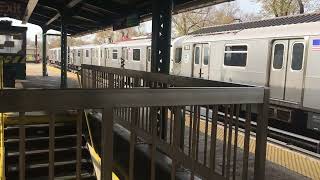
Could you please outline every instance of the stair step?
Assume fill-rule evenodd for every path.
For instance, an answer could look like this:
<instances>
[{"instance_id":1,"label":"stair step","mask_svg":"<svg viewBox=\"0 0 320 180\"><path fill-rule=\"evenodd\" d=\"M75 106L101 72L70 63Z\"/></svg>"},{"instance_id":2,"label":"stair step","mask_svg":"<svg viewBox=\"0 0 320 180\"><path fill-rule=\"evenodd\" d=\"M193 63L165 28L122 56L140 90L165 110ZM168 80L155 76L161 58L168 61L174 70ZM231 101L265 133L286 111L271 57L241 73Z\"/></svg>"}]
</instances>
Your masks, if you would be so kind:
<instances>
[{"instance_id":1,"label":"stair step","mask_svg":"<svg viewBox=\"0 0 320 180\"><path fill-rule=\"evenodd\" d=\"M84 180L95 180L97 179L94 174L88 173L82 173L81 175L81 179ZM57 180L72 180L76 179L76 176L74 175L68 175L70 176L66 176L56 177L53 179ZM39 177L35 178L29 178L29 180L46 180L49 178L47 177Z\"/></svg>"},{"instance_id":2,"label":"stair step","mask_svg":"<svg viewBox=\"0 0 320 180\"><path fill-rule=\"evenodd\" d=\"M48 124L38 124L36 125L26 125L25 127L26 137L31 138L40 137L49 136L49 128ZM76 134L76 124L74 123L59 123L55 124L55 135L58 136L62 136ZM11 126L5 128L5 140L8 139L19 139L19 126Z\"/></svg>"},{"instance_id":3,"label":"stair step","mask_svg":"<svg viewBox=\"0 0 320 180\"><path fill-rule=\"evenodd\" d=\"M54 173L56 177L58 177L74 175L76 171L76 162L74 159L73 161L59 162L55 162L54 165ZM48 175L48 163L44 163L46 164L26 165L25 169L25 173L26 179L43 177L47 177ZM12 166L6 173L7 180L8 179L18 179L19 175L19 171L18 166ZM81 171L85 173L89 173L93 172L93 170L91 162L87 160L82 160L81 163Z\"/></svg>"},{"instance_id":4,"label":"stair step","mask_svg":"<svg viewBox=\"0 0 320 180\"><path fill-rule=\"evenodd\" d=\"M49 137L39 137L37 138L26 138L25 143L26 147L26 151L43 150L48 149L49 145ZM55 137L55 148L56 148L75 147L76 145L76 135L64 135L66 136ZM13 152L15 152L19 150L19 139L9 139L5 141L5 146L6 150L8 153ZM85 144L84 137L82 140L82 146L86 145Z\"/></svg>"},{"instance_id":5,"label":"stair step","mask_svg":"<svg viewBox=\"0 0 320 180\"><path fill-rule=\"evenodd\" d=\"M37 122L35 123L24 126L26 135L25 144L25 173L26 179L37 180L48 180L49 166L48 162L49 160L49 125L45 123L41 120L45 119L49 120L49 117L45 116L37 116L30 120ZM77 136L76 132L77 126L75 121L78 116L72 114L70 115L61 115L61 121L56 121L55 126L54 149L54 161L55 159L54 167L55 179L76 179L75 172L76 174L76 150ZM9 125L5 129L5 142L6 154L5 159L6 165L5 170L7 179L19 179L19 144L20 140L19 133L19 119L12 116ZM86 144L85 137L82 135L82 148L81 171L82 175L81 179L85 179L92 180L97 178L92 173L94 172L91 160L91 157L87 149ZM71 121L63 121L67 118L74 119Z\"/></svg>"},{"instance_id":6,"label":"stair step","mask_svg":"<svg viewBox=\"0 0 320 180\"><path fill-rule=\"evenodd\" d=\"M38 150L36 151L27 151L26 153L25 160L28 164L29 165L40 164L47 163L49 159L49 151L47 150ZM69 147L67 148L55 149L55 153L54 154L56 163L57 162L70 161L76 159L76 147ZM19 162L19 152L15 152L13 153L8 153L5 160L6 163L8 168L13 165L17 165ZM82 148L82 158L86 159L90 159L90 155L88 151L84 145Z\"/></svg>"}]
</instances>

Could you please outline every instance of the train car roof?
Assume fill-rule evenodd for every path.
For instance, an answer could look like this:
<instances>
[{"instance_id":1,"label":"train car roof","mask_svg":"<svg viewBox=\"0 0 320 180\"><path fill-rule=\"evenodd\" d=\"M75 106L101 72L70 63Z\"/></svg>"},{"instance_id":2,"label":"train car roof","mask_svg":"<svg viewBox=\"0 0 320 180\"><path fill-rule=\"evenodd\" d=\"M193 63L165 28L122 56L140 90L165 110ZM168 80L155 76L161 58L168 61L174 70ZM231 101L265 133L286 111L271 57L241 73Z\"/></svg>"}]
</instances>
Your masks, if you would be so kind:
<instances>
[{"instance_id":1,"label":"train car roof","mask_svg":"<svg viewBox=\"0 0 320 180\"><path fill-rule=\"evenodd\" d=\"M309 14L303 14L273 18L255 21L247 22L235 23L224 25L222 25L207 27L200 29L189 34L189 35L208 34L223 32L241 30L257 28L270 27L288 25L306 23L315 22L319 22L320 20L320 13L311 13Z\"/></svg>"},{"instance_id":2,"label":"train car roof","mask_svg":"<svg viewBox=\"0 0 320 180\"><path fill-rule=\"evenodd\" d=\"M308 22L310 23L293 24L277 26L273 26L256 28L237 30L233 30L222 32L211 33L205 34L194 34L186 36L186 40L183 42L206 42L213 41L234 40L257 39L261 39L270 38L277 39L282 38L299 37L316 35L320 35L320 22Z\"/></svg>"},{"instance_id":3,"label":"train car roof","mask_svg":"<svg viewBox=\"0 0 320 180\"><path fill-rule=\"evenodd\" d=\"M103 44L102 47L119 47L128 46L126 47L135 46L151 46L151 40L150 38L147 38L143 39L134 39L122 41L120 41L112 43Z\"/></svg>"},{"instance_id":4,"label":"train car roof","mask_svg":"<svg viewBox=\"0 0 320 180\"><path fill-rule=\"evenodd\" d=\"M99 45L93 44L88 44L88 45L74 46L71 47L74 49L83 49L92 48L101 47Z\"/></svg>"}]
</instances>

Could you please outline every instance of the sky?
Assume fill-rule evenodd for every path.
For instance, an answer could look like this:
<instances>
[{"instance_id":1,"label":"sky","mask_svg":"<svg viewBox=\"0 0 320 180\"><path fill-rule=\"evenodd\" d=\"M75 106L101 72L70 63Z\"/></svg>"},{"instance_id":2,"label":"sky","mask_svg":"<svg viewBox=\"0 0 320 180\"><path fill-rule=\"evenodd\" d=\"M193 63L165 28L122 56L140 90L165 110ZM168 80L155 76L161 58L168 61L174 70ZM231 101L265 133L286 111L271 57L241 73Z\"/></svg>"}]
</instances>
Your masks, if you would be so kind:
<instances>
[{"instance_id":1,"label":"sky","mask_svg":"<svg viewBox=\"0 0 320 180\"><path fill-rule=\"evenodd\" d=\"M28 28L27 34L27 38L30 39L34 40L35 39L35 35L38 34L38 36L40 36L42 32L42 30L39 26L28 23L25 25L21 24L21 21L16 20L8 18L0 18L0 20L11 20L13 23L13 25L22 26L27 26ZM244 12L253 13L258 13L260 10L260 5L254 2L254 0L236 0L237 4L238 4L240 9ZM145 26L147 32L151 32L151 22L146 22L144 26ZM57 33L59 32L55 31L50 30L49 33ZM38 38L41 42L41 37L39 37ZM86 38L89 36L85 37Z\"/></svg>"}]
</instances>

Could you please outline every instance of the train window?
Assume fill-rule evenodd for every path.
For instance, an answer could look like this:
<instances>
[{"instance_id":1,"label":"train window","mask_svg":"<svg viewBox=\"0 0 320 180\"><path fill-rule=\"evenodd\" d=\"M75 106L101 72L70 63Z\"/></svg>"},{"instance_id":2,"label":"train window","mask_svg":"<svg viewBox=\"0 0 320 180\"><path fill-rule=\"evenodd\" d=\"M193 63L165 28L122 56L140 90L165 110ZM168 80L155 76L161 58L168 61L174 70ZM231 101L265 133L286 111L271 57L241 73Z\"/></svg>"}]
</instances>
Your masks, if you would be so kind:
<instances>
[{"instance_id":1,"label":"train window","mask_svg":"<svg viewBox=\"0 0 320 180\"><path fill-rule=\"evenodd\" d=\"M293 45L292 58L291 69L294 70L301 70L302 68L304 52L304 44L302 43L297 43Z\"/></svg>"},{"instance_id":2,"label":"train window","mask_svg":"<svg viewBox=\"0 0 320 180\"><path fill-rule=\"evenodd\" d=\"M81 51L79 49L78 51L77 54L78 52L78 57L82 56L81 55Z\"/></svg>"},{"instance_id":3,"label":"train window","mask_svg":"<svg viewBox=\"0 0 320 180\"><path fill-rule=\"evenodd\" d=\"M147 59L149 63L151 60L151 48L148 48L147 51Z\"/></svg>"},{"instance_id":4,"label":"train window","mask_svg":"<svg viewBox=\"0 0 320 180\"><path fill-rule=\"evenodd\" d=\"M284 45L282 44L276 44L274 47L274 53L273 68L276 69L282 69L283 64L284 52Z\"/></svg>"},{"instance_id":5,"label":"train window","mask_svg":"<svg viewBox=\"0 0 320 180\"><path fill-rule=\"evenodd\" d=\"M207 46L205 46L203 52L204 50L203 61L203 65L208 65L209 63L209 47Z\"/></svg>"},{"instance_id":6,"label":"train window","mask_svg":"<svg viewBox=\"0 0 320 180\"><path fill-rule=\"evenodd\" d=\"M118 52L115 48L112 52L112 59L118 59Z\"/></svg>"},{"instance_id":7,"label":"train window","mask_svg":"<svg viewBox=\"0 0 320 180\"><path fill-rule=\"evenodd\" d=\"M200 47L196 47L195 52L195 58L194 62L195 64L199 64L200 58Z\"/></svg>"},{"instance_id":8,"label":"train window","mask_svg":"<svg viewBox=\"0 0 320 180\"><path fill-rule=\"evenodd\" d=\"M226 46L225 49L224 65L228 66L232 66L245 67L247 62L247 46L243 45L238 45L234 46Z\"/></svg>"},{"instance_id":9,"label":"train window","mask_svg":"<svg viewBox=\"0 0 320 180\"><path fill-rule=\"evenodd\" d=\"M140 61L140 49L133 49L133 60L136 61Z\"/></svg>"},{"instance_id":10,"label":"train window","mask_svg":"<svg viewBox=\"0 0 320 180\"><path fill-rule=\"evenodd\" d=\"M180 63L182 58L182 48L176 48L175 51L175 63Z\"/></svg>"},{"instance_id":11,"label":"train window","mask_svg":"<svg viewBox=\"0 0 320 180\"><path fill-rule=\"evenodd\" d=\"M86 57L89 57L89 50L86 50Z\"/></svg>"},{"instance_id":12,"label":"train window","mask_svg":"<svg viewBox=\"0 0 320 180\"><path fill-rule=\"evenodd\" d=\"M105 59L110 59L109 54L109 52L107 48L105 48Z\"/></svg>"}]
</instances>

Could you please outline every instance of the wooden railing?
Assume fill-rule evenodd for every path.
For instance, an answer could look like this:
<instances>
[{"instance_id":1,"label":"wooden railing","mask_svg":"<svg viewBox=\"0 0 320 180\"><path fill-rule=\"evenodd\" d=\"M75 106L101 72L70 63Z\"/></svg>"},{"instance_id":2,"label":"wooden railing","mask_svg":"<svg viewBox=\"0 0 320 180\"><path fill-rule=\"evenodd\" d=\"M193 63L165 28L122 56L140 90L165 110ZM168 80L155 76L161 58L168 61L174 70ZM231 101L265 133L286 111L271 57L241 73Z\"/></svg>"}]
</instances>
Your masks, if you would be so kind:
<instances>
[{"instance_id":1,"label":"wooden railing","mask_svg":"<svg viewBox=\"0 0 320 180\"><path fill-rule=\"evenodd\" d=\"M138 140L151 145L151 179L155 179L155 152L160 151L172 160L171 179L175 179L177 167L185 167L190 173L191 180L196 176L202 179L253 179L264 179L267 123L267 113L269 90L259 87L253 87L227 83L182 77L120 69L87 65L83 65L81 74L83 87L88 88L103 88L117 89L114 99L110 100L115 103L122 99L127 100L120 106L116 106L113 110L113 120L130 131L130 162L129 177L133 177L134 148ZM250 123L253 119L252 112L256 115L257 127L255 137Z\"/></svg>"}]
</instances>

